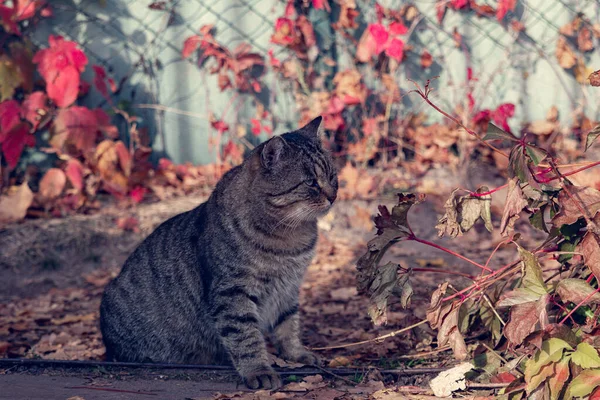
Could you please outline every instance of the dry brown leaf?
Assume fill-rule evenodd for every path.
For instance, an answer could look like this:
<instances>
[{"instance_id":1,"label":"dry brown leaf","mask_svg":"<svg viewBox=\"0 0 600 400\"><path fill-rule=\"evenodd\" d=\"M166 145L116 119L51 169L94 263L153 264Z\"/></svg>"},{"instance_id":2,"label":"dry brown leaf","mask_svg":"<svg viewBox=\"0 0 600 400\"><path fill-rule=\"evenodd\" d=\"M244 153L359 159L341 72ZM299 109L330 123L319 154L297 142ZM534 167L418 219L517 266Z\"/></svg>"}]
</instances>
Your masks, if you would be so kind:
<instances>
[{"instance_id":1,"label":"dry brown leaf","mask_svg":"<svg viewBox=\"0 0 600 400\"><path fill-rule=\"evenodd\" d=\"M349 365L353 362L347 357L343 356L337 356L329 362L328 367L331 368L335 368L344 367ZM0 353L1 355L1 350Z\"/></svg>"},{"instance_id":2,"label":"dry brown leaf","mask_svg":"<svg viewBox=\"0 0 600 400\"><path fill-rule=\"evenodd\" d=\"M514 225L519 216L520 212L528 205L527 201L524 197L517 178L512 178L509 182L507 197L502 217L500 230L502 235L506 236L514 229Z\"/></svg>"},{"instance_id":3,"label":"dry brown leaf","mask_svg":"<svg viewBox=\"0 0 600 400\"><path fill-rule=\"evenodd\" d=\"M588 231L581 242L578 246L578 251L582 253L585 263L595 276L600 276L600 239L597 234L590 231ZM596 217L595 220L599 220Z\"/></svg>"},{"instance_id":4,"label":"dry brown leaf","mask_svg":"<svg viewBox=\"0 0 600 400\"><path fill-rule=\"evenodd\" d=\"M569 69L575 66L577 61L577 58L573 50L569 45L565 37L561 35L558 39L555 53L560 66L565 69Z\"/></svg>"},{"instance_id":5,"label":"dry brown leaf","mask_svg":"<svg viewBox=\"0 0 600 400\"><path fill-rule=\"evenodd\" d=\"M577 44L580 51L587 52L594 50L594 45L592 37L592 32L587 26L583 26L579 32L577 38Z\"/></svg>"},{"instance_id":6,"label":"dry brown leaf","mask_svg":"<svg viewBox=\"0 0 600 400\"><path fill-rule=\"evenodd\" d=\"M526 337L535 330L536 324L540 323L543 325L547 323L547 313L546 308L548 301L549 295L547 294L542 296L538 301L529 302L512 306L510 310L510 319L504 328L504 335L512 344L517 345L521 344Z\"/></svg>"},{"instance_id":7,"label":"dry brown leaf","mask_svg":"<svg viewBox=\"0 0 600 400\"><path fill-rule=\"evenodd\" d=\"M358 70L353 69L349 70L343 71L337 73L334 78L333 81L335 85L335 94L346 104L352 104L363 103L366 101L367 91L366 87L362 81L362 76Z\"/></svg>"},{"instance_id":8,"label":"dry brown leaf","mask_svg":"<svg viewBox=\"0 0 600 400\"><path fill-rule=\"evenodd\" d=\"M596 87L600 86L600 70L596 70L598 71L595 71L588 76L588 79L591 85L592 86Z\"/></svg>"},{"instance_id":9,"label":"dry brown leaf","mask_svg":"<svg viewBox=\"0 0 600 400\"><path fill-rule=\"evenodd\" d=\"M11 186L5 195L0 195L0 224L6 224L16 222L22 220L26 216L28 208L29 208L33 200L34 196L27 183L27 181L18 186Z\"/></svg>"},{"instance_id":10,"label":"dry brown leaf","mask_svg":"<svg viewBox=\"0 0 600 400\"><path fill-rule=\"evenodd\" d=\"M304 392L320 388L327 386L327 382L324 382L322 375L313 375L311 376L306 376L303 380L303 382L293 382L286 385L281 390L296 392Z\"/></svg>"},{"instance_id":11,"label":"dry brown leaf","mask_svg":"<svg viewBox=\"0 0 600 400\"><path fill-rule=\"evenodd\" d=\"M563 225L569 225L575 223L578 219L584 217L579 207L582 206L584 211L589 214L592 219L600 209L600 191L589 187L569 186L567 188L571 196L564 189L559 193L558 202L560 205L560 211L552 218L552 223L559 228Z\"/></svg>"}]
</instances>

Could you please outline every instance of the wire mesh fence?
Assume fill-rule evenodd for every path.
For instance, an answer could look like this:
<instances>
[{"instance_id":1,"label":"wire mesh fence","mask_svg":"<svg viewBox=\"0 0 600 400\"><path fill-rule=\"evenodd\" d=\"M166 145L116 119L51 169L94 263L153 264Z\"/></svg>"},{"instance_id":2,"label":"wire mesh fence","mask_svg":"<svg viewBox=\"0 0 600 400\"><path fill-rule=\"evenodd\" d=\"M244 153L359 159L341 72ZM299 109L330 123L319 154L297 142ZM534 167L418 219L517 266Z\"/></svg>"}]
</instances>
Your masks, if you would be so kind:
<instances>
[{"instance_id":1,"label":"wire mesh fence","mask_svg":"<svg viewBox=\"0 0 600 400\"><path fill-rule=\"evenodd\" d=\"M247 112L244 104L232 112L232 93L220 91L217 76L209 74L192 59L182 59L181 52L186 38L197 33L202 25L213 24L219 42L230 49L247 42L255 52L265 55L273 49L276 55L284 55L287 51L270 43L276 19L283 15L287 2L282 0L229 0L214 2L199 0L114 0L94 1L59 0L51 2L56 15L38 29L35 45L44 45L49 33L60 34L81 43L92 64L102 65L116 80L120 105L135 111L149 129L157 156L167 155L177 162L207 162L214 156L208 149L211 114L228 114L226 118L240 120ZM451 109L464 100L468 67L475 73L474 94L480 107L494 107L503 101L518 104L515 124L541 118L554 105L567 116L578 108L584 108L597 117L597 104L593 95L575 79L573 71L567 71L558 64L555 51L560 29L581 12L593 21L600 15L600 4L593 0L520 0L510 18L527 29L519 34L509 27L509 22L499 23L493 18L481 18L473 13L447 12L442 25L436 19L436 0L414 1L421 18L411 35L411 44L416 53L426 49L433 55L434 65L426 72L419 64L408 61L399 74L399 84L405 92L412 88L409 79L418 82L439 74L436 98ZM282 123L278 125L280 130L293 126L297 122L298 114L292 93L286 93L286 86L276 84L274 74L267 74L276 98L269 111ZM308 14L312 19L325 18L325 23L334 24L340 16L336 11L342 3L353 1L366 21L376 20L375 0L330 0L333 13ZM354 61L344 49L357 45L332 29L331 44L339 49L335 52L338 70L354 66ZM600 65L598 38L594 37L596 50L581 57L586 66ZM415 98L404 102L400 114L428 110ZM408 2L400 0L381 0L381 6L397 9ZM103 105L106 99L92 96L89 100L92 106ZM367 86L371 84L367 73L363 78ZM457 45L457 33L462 39L462 45ZM492 6L498 6L496 1L486 1ZM88 80L94 79L88 68ZM311 1L296 0L307 5Z\"/></svg>"}]
</instances>

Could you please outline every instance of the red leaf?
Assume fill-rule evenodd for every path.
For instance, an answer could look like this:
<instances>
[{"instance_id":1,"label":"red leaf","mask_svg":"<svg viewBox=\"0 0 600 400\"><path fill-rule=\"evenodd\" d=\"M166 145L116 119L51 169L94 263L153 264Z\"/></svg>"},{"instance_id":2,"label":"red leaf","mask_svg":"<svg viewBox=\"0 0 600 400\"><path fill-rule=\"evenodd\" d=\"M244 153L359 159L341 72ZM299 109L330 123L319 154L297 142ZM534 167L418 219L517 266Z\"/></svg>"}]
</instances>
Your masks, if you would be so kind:
<instances>
[{"instance_id":1,"label":"red leaf","mask_svg":"<svg viewBox=\"0 0 600 400\"><path fill-rule=\"evenodd\" d=\"M260 135L262 128L261 130L261 125L259 120L257 119L251 119L251 123L252 127L251 128L251 132L256 136Z\"/></svg>"},{"instance_id":2,"label":"red leaf","mask_svg":"<svg viewBox=\"0 0 600 400\"><path fill-rule=\"evenodd\" d=\"M291 19L287 18L277 18L275 25L275 32L271 38L271 42L277 44L284 46L291 45L296 40L296 36L295 25Z\"/></svg>"},{"instance_id":3,"label":"red leaf","mask_svg":"<svg viewBox=\"0 0 600 400\"><path fill-rule=\"evenodd\" d=\"M65 174L71 183L73 187L79 191L81 191L83 187L83 165L76 159L72 159L74 158L68 160L65 170Z\"/></svg>"},{"instance_id":4,"label":"red leaf","mask_svg":"<svg viewBox=\"0 0 600 400\"><path fill-rule=\"evenodd\" d=\"M107 77L105 69L101 66L97 65L93 65L92 67L95 73L94 84L96 88L104 97L108 97L108 90L105 81Z\"/></svg>"},{"instance_id":5,"label":"red leaf","mask_svg":"<svg viewBox=\"0 0 600 400\"><path fill-rule=\"evenodd\" d=\"M447 1L445 0L438 0L435 5L436 11L436 16L439 24L441 24L443 20L446 11L447 5Z\"/></svg>"},{"instance_id":6,"label":"red leaf","mask_svg":"<svg viewBox=\"0 0 600 400\"><path fill-rule=\"evenodd\" d=\"M500 104L492 114L492 118L495 124L501 127L504 131L511 132L510 128L507 122L507 119L513 117L515 112L515 105L510 103Z\"/></svg>"},{"instance_id":7,"label":"red leaf","mask_svg":"<svg viewBox=\"0 0 600 400\"><path fill-rule=\"evenodd\" d=\"M385 27L381 24L371 24L368 26L368 30L374 40L376 45L375 54L379 54L384 51L389 37L389 34Z\"/></svg>"},{"instance_id":8,"label":"red leaf","mask_svg":"<svg viewBox=\"0 0 600 400\"><path fill-rule=\"evenodd\" d=\"M192 53L198 49L203 41L202 37L198 36L199 35L195 35L190 37L185 40L182 52L182 56L184 59L189 57Z\"/></svg>"},{"instance_id":9,"label":"red leaf","mask_svg":"<svg viewBox=\"0 0 600 400\"><path fill-rule=\"evenodd\" d=\"M223 157L226 158L230 158L235 162L240 162L242 159L242 154L238 146L231 140L230 140L225 146L223 150Z\"/></svg>"},{"instance_id":10,"label":"red leaf","mask_svg":"<svg viewBox=\"0 0 600 400\"><path fill-rule=\"evenodd\" d=\"M117 153L120 167L127 177L130 175L133 161L130 152L122 141L117 141L114 145L116 153Z\"/></svg>"},{"instance_id":11,"label":"red leaf","mask_svg":"<svg viewBox=\"0 0 600 400\"><path fill-rule=\"evenodd\" d=\"M1 23L6 32L10 34L15 34L20 36L20 32L19 28L14 19L14 9L6 6L0 5L0 17Z\"/></svg>"},{"instance_id":12,"label":"red leaf","mask_svg":"<svg viewBox=\"0 0 600 400\"><path fill-rule=\"evenodd\" d=\"M404 52L404 43L402 40L398 39L392 39L389 46L386 51L386 54L390 57L395 59L399 62L401 62L403 58Z\"/></svg>"},{"instance_id":13,"label":"red leaf","mask_svg":"<svg viewBox=\"0 0 600 400\"><path fill-rule=\"evenodd\" d=\"M432 65L433 61L432 55L426 50L425 49L421 55L421 60L420 58L421 66L424 68L428 68Z\"/></svg>"},{"instance_id":14,"label":"red leaf","mask_svg":"<svg viewBox=\"0 0 600 400\"><path fill-rule=\"evenodd\" d=\"M467 81L469 82L473 80L473 71L471 67L468 67L467 70Z\"/></svg>"},{"instance_id":15,"label":"red leaf","mask_svg":"<svg viewBox=\"0 0 600 400\"><path fill-rule=\"evenodd\" d=\"M302 15L297 18L296 22L296 26L303 36L304 42L307 47L313 47L316 43L316 39L312 25L308 18Z\"/></svg>"},{"instance_id":16,"label":"red leaf","mask_svg":"<svg viewBox=\"0 0 600 400\"><path fill-rule=\"evenodd\" d=\"M50 168L45 174L40 181L39 186L39 195L43 200L47 201L52 200L58 198L61 194L66 184L66 178L65 174L61 169L55 168Z\"/></svg>"},{"instance_id":17,"label":"red leaf","mask_svg":"<svg viewBox=\"0 0 600 400\"><path fill-rule=\"evenodd\" d=\"M140 203L144 198L148 190L144 187L138 186L134 188L133 188L130 193L129 195L132 200L136 203Z\"/></svg>"},{"instance_id":18,"label":"red leaf","mask_svg":"<svg viewBox=\"0 0 600 400\"><path fill-rule=\"evenodd\" d=\"M37 10L45 6L46 0L15 0L14 14L13 19L17 21L21 21L27 19L32 18L35 14Z\"/></svg>"},{"instance_id":19,"label":"red leaf","mask_svg":"<svg viewBox=\"0 0 600 400\"><path fill-rule=\"evenodd\" d=\"M37 129L41 118L48 114L47 98L46 94L41 91L36 91L27 96L24 101L22 105L22 111L24 118L32 124L35 131Z\"/></svg>"},{"instance_id":20,"label":"red leaf","mask_svg":"<svg viewBox=\"0 0 600 400\"><path fill-rule=\"evenodd\" d=\"M312 4L315 9L324 9L328 11L331 11L330 7L327 0L312 0Z\"/></svg>"},{"instance_id":21,"label":"red leaf","mask_svg":"<svg viewBox=\"0 0 600 400\"><path fill-rule=\"evenodd\" d=\"M451 7L457 10L467 7L469 3L469 0L451 0Z\"/></svg>"},{"instance_id":22,"label":"red leaf","mask_svg":"<svg viewBox=\"0 0 600 400\"><path fill-rule=\"evenodd\" d=\"M284 15L285 15L286 18L291 18L296 13L294 5L294 0L289 0L286 6Z\"/></svg>"},{"instance_id":23,"label":"red leaf","mask_svg":"<svg viewBox=\"0 0 600 400\"><path fill-rule=\"evenodd\" d=\"M55 36L51 35L49 38L50 47L37 52L33 58L33 62L38 64L38 70L46 82L48 96L60 107L67 107L75 101L79 92L80 74L85 68L88 62L87 58L84 53L80 50L75 42L70 41L66 41L60 36Z\"/></svg>"},{"instance_id":24,"label":"red leaf","mask_svg":"<svg viewBox=\"0 0 600 400\"><path fill-rule=\"evenodd\" d=\"M216 120L212 122L211 123L212 127L214 128L221 134L229 130L229 126L228 124L221 120Z\"/></svg>"},{"instance_id":25,"label":"red leaf","mask_svg":"<svg viewBox=\"0 0 600 400\"><path fill-rule=\"evenodd\" d=\"M50 142L54 147L62 149L66 143L71 143L79 150L85 152L93 151L98 135L100 126L97 113L85 107L78 106L74 106L67 109L60 109L54 123L54 134Z\"/></svg>"},{"instance_id":26,"label":"red leaf","mask_svg":"<svg viewBox=\"0 0 600 400\"><path fill-rule=\"evenodd\" d=\"M32 147L35 143L35 138L29 134L29 126L25 123L20 123L14 127L8 132L4 134L1 147L2 152L10 168L16 167L25 146Z\"/></svg>"},{"instance_id":27,"label":"red leaf","mask_svg":"<svg viewBox=\"0 0 600 400\"><path fill-rule=\"evenodd\" d=\"M392 22L389 26L389 30L392 35L403 35L407 33L408 29L403 23L399 22Z\"/></svg>"},{"instance_id":28,"label":"red leaf","mask_svg":"<svg viewBox=\"0 0 600 400\"><path fill-rule=\"evenodd\" d=\"M119 228L126 231L132 231L136 233L140 232L139 226L139 222L137 218L133 217L121 217L117 219L116 223Z\"/></svg>"},{"instance_id":29,"label":"red leaf","mask_svg":"<svg viewBox=\"0 0 600 400\"><path fill-rule=\"evenodd\" d=\"M496 17L498 21L502 21L508 11L514 11L516 6L516 1L518 0L499 0L498 8L497 9L496 13Z\"/></svg>"},{"instance_id":30,"label":"red leaf","mask_svg":"<svg viewBox=\"0 0 600 400\"><path fill-rule=\"evenodd\" d=\"M20 123L21 108L18 102L14 100L8 100L0 103L0 143L2 143L4 136L13 128Z\"/></svg>"},{"instance_id":31,"label":"red leaf","mask_svg":"<svg viewBox=\"0 0 600 400\"><path fill-rule=\"evenodd\" d=\"M548 295L544 295L537 301L529 302L512 306L510 312L510 319L504 329L504 334L508 341L515 345L521 344L526 337L535 330L535 327L538 322L542 322L543 326L543 320L547 318L545 314L548 300Z\"/></svg>"}]
</instances>

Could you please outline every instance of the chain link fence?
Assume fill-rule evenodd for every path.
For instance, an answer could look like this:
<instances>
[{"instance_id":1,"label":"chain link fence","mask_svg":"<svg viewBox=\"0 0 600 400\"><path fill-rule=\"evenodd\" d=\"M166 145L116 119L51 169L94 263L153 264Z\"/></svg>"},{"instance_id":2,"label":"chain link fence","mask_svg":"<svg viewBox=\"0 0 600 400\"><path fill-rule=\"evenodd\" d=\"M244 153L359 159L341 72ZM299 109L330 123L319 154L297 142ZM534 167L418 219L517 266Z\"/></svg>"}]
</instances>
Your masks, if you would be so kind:
<instances>
[{"instance_id":1,"label":"chain link fence","mask_svg":"<svg viewBox=\"0 0 600 400\"><path fill-rule=\"evenodd\" d=\"M181 56L184 40L206 24L215 25L217 40L229 48L248 42L255 51L266 55L271 48L278 54L286 52L269 43L276 19L284 14L285 2L281 0L226 0L215 2L200 0L170 0L166 1L138 0L53 0L54 18L46 20L37 32L37 45L45 45L49 33L62 35L80 43L93 64L102 65L117 82L119 104L140 116L143 125L149 129L157 157L167 156L178 162L205 163L214 157L209 148L210 112L240 120L245 116L245 107L231 112L232 93L219 90L216 76L198 67L192 58L185 60ZM405 91L412 89L409 79L418 82L437 75L435 98L450 110L465 100L467 66L472 69L477 80L473 84L477 107L494 107L503 102L516 104L517 113L512 122L516 127L523 122L543 118L550 107L555 104L565 119L577 108L585 109L589 117L598 118L597 95L577 82L572 74L558 66L555 51L560 28L581 12L594 22L600 19L600 3L594 0L520 0L510 17L522 23L526 30L519 35L493 18L481 18L470 12L447 11L443 24L438 24L434 0L412 1L421 13L421 20L412 34L410 43L418 53L425 48L433 55L434 65L424 72L418 63L407 61L398 80ZM277 101L269 111L281 122L280 129L292 127L298 120L293 95L275 84ZM375 21L375 2L371 0L355 0L359 11L370 21ZM400 114L429 110L416 98L407 97ZM596 49L584 57L586 66L600 68L599 39L594 38ZM338 56L339 70L352 65L347 53L340 49ZM408 2L399 0L380 0L383 7L398 8ZM337 33L331 42L342 49L352 45ZM104 98L91 96L89 106L104 105ZM455 30L461 35L463 46L456 46ZM89 67L84 76L88 81L94 80ZM337 17L333 12L328 17L333 24ZM272 82L276 77L267 75L266 80ZM334 4L348 0L328 0ZM497 2L481 0L495 6Z\"/></svg>"}]
</instances>

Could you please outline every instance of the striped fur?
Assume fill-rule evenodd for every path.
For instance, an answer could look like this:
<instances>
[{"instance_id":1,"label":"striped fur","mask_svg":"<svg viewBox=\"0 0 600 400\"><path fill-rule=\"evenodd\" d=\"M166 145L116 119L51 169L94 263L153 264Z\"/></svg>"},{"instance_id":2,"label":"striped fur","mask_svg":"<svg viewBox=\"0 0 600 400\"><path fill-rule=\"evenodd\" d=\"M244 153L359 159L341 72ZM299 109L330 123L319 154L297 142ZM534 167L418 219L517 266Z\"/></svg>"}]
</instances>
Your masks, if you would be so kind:
<instances>
[{"instance_id":1,"label":"striped fur","mask_svg":"<svg viewBox=\"0 0 600 400\"><path fill-rule=\"evenodd\" d=\"M264 337L269 335L281 355L290 360L308 363L316 362L316 357L305 350L300 341L300 325L298 313L298 293L305 271L313 257L317 238L317 218L327 212L337 195L337 177L329 154L321 147L318 133L321 119L317 118L301 130L274 137L256 148L242 164L228 172L221 180L208 200L194 210L175 216L158 227L130 256L118 277L107 286L101 304L101 328L108 358L121 361L189 363L232 363L251 388L280 386L280 380L269 364Z\"/></svg>"}]
</instances>

